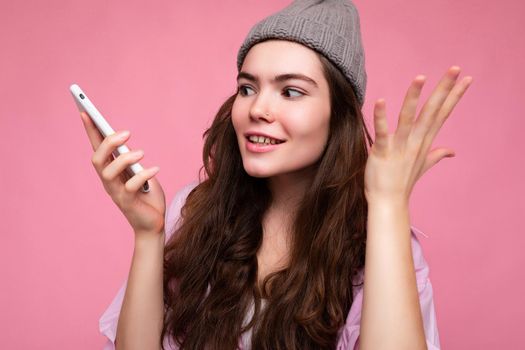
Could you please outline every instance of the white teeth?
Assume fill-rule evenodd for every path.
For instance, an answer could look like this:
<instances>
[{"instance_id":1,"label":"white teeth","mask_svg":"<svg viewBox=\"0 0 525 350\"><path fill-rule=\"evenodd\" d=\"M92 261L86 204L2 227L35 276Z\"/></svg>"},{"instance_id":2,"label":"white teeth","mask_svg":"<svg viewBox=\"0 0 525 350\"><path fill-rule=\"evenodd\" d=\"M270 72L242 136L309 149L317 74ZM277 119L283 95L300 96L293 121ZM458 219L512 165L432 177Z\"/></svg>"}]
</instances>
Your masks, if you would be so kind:
<instances>
[{"instance_id":1,"label":"white teeth","mask_svg":"<svg viewBox=\"0 0 525 350\"><path fill-rule=\"evenodd\" d=\"M255 143L270 144L277 144L281 142L276 141L278 140L268 138L261 136L251 135L250 137L249 135L249 140Z\"/></svg>"}]
</instances>

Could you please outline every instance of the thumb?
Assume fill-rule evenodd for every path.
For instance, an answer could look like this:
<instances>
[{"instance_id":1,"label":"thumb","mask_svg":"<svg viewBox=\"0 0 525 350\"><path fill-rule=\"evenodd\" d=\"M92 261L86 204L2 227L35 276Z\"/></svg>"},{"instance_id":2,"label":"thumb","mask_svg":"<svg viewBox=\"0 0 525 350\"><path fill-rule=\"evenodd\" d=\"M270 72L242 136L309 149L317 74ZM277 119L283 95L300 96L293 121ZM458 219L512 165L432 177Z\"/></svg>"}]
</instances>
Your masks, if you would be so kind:
<instances>
[{"instance_id":1,"label":"thumb","mask_svg":"<svg viewBox=\"0 0 525 350\"><path fill-rule=\"evenodd\" d=\"M455 157L455 152L451 149L441 148L440 148L430 151L426 159L420 174L420 176L440 161L444 158L450 158Z\"/></svg>"}]
</instances>

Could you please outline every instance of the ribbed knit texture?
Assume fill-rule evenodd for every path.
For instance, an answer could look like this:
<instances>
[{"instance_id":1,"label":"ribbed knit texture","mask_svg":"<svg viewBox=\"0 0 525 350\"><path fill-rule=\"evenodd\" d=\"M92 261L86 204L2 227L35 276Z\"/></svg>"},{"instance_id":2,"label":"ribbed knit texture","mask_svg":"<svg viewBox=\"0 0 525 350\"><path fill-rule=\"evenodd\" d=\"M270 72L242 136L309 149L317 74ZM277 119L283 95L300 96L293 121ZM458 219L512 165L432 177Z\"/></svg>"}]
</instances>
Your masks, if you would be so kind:
<instances>
[{"instance_id":1,"label":"ribbed knit texture","mask_svg":"<svg viewBox=\"0 0 525 350\"><path fill-rule=\"evenodd\" d=\"M249 32L239 50L237 58L237 66L239 72L245 57L250 48L257 43L269 39L283 39L297 42L321 53L340 69L353 86L361 108L365 98L367 77L365 69L365 56L361 38L359 14L353 3L348 0L296 0L280 11L265 18L254 25Z\"/></svg>"}]
</instances>

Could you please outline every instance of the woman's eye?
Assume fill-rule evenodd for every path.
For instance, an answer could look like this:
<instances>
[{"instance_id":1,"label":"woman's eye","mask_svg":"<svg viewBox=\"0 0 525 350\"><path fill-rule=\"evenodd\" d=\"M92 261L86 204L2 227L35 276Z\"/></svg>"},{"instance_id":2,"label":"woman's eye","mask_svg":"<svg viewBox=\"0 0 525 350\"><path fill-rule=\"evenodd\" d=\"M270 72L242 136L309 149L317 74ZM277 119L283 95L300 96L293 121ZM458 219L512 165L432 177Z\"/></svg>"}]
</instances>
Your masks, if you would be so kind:
<instances>
[{"instance_id":1,"label":"woman's eye","mask_svg":"<svg viewBox=\"0 0 525 350\"><path fill-rule=\"evenodd\" d=\"M248 89L252 90L249 86L243 85L239 87L239 91L242 96L246 96L249 94L245 93L244 89Z\"/></svg>"},{"instance_id":2,"label":"woman's eye","mask_svg":"<svg viewBox=\"0 0 525 350\"><path fill-rule=\"evenodd\" d=\"M292 98L296 97L300 97L304 95L305 94L300 91L295 89L290 88L286 88L283 90L286 97ZM239 92L241 96L245 96L252 95L247 91L251 89L253 93L255 91L250 87L246 85L242 85L240 86L239 87Z\"/></svg>"},{"instance_id":3,"label":"woman's eye","mask_svg":"<svg viewBox=\"0 0 525 350\"><path fill-rule=\"evenodd\" d=\"M287 88L283 91L288 92L293 92L297 94L298 95L292 95L287 97L299 97L304 95L303 93L298 90L290 88Z\"/></svg>"}]
</instances>

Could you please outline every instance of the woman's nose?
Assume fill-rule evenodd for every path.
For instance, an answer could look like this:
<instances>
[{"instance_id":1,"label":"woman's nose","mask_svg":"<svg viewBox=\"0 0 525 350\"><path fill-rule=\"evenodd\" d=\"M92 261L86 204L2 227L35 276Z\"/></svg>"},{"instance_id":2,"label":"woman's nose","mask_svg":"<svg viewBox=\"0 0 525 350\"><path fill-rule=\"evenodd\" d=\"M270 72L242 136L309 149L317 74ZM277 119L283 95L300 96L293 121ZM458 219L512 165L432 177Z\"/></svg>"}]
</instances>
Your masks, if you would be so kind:
<instances>
[{"instance_id":1,"label":"woman's nose","mask_svg":"<svg viewBox=\"0 0 525 350\"><path fill-rule=\"evenodd\" d=\"M250 118L256 121L261 120L268 122L273 122L274 120L273 114L271 110L270 96L259 95L252 105L250 109Z\"/></svg>"}]
</instances>

